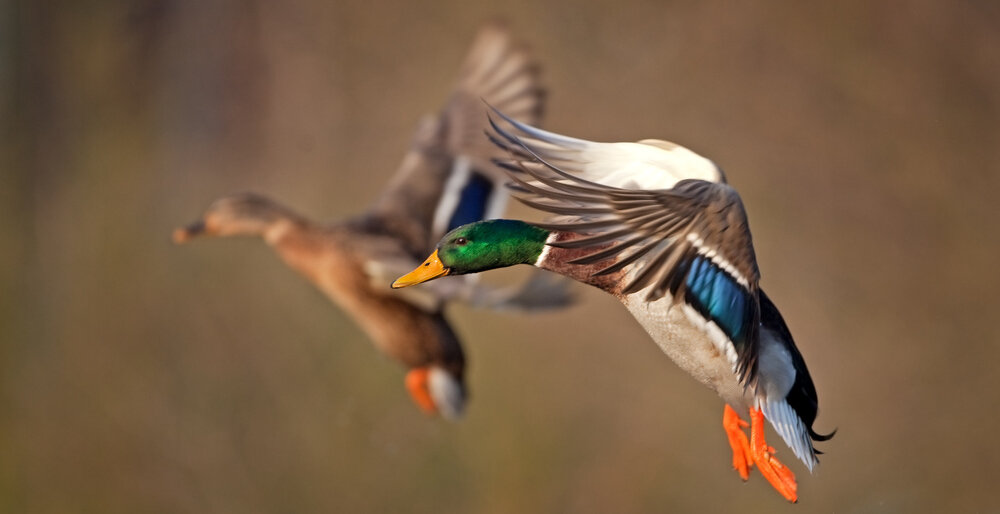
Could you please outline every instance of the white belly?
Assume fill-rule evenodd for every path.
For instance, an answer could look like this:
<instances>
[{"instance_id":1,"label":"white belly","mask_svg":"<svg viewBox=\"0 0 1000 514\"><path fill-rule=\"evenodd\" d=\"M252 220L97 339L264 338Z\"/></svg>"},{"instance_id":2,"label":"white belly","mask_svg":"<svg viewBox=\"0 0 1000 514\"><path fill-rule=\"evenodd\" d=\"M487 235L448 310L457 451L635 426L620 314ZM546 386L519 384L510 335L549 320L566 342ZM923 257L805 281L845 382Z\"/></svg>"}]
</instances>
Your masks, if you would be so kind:
<instances>
[{"instance_id":1,"label":"white belly","mask_svg":"<svg viewBox=\"0 0 1000 514\"><path fill-rule=\"evenodd\" d=\"M622 302L657 344L677 365L700 382L716 391L725 402L741 413L745 413L752 404L752 394L740 384L734 371L735 351L728 341L713 341L700 316L688 307L680 305L670 308L672 299L668 296L651 303L645 301L645 290L623 298ZM708 329L718 331L717 327L710 325Z\"/></svg>"},{"instance_id":2,"label":"white belly","mask_svg":"<svg viewBox=\"0 0 1000 514\"><path fill-rule=\"evenodd\" d=\"M796 372L790 354L780 341L780 337L765 327L761 327L756 394L740 385L734 370L736 359L735 349L714 323L706 323L700 315L688 306L680 305L670 308L673 299L667 297L648 304L645 300L645 290L622 299L623 303L665 353L680 367L700 382L716 391L722 399L742 416L747 415L749 407L759 405L767 418L796 455L811 469L817 462L806 426L785 399L794 382Z\"/></svg>"}]
</instances>

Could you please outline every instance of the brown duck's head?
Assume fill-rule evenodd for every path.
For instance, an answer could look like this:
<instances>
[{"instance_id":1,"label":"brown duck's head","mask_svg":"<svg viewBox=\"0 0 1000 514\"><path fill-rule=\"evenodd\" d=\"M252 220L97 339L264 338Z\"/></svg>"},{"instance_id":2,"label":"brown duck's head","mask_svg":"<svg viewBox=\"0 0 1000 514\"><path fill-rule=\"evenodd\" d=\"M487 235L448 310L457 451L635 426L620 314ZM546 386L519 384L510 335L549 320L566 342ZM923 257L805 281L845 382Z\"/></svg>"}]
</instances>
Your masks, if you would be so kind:
<instances>
[{"instance_id":1,"label":"brown duck's head","mask_svg":"<svg viewBox=\"0 0 1000 514\"><path fill-rule=\"evenodd\" d=\"M265 197L252 193L244 193L224 197L217 200L210 205L200 220L194 222L173 232L173 240L179 244L200 236L220 236L218 237L245 235L252 236L266 236L273 229L284 224L301 222L300 217L288 209Z\"/></svg>"}]
</instances>

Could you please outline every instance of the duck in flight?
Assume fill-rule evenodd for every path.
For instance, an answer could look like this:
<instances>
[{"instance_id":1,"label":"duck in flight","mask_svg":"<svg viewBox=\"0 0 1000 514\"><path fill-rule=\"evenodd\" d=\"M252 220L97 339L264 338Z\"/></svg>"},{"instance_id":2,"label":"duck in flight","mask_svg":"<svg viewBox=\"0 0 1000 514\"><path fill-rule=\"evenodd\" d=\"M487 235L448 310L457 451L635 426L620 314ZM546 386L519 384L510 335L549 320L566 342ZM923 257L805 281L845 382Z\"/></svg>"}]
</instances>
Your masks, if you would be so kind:
<instances>
[{"instance_id":1,"label":"duck in flight","mask_svg":"<svg viewBox=\"0 0 1000 514\"><path fill-rule=\"evenodd\" d=\"M380 351L407 367L405 384L415 403L425 411L453 419L462 413L468 396L464 378L466 358L458 338L443 312L448 301L462 301L485 308L534 310L565 306L571 301L566 289L538 276L519 289L493 289L464 277L428 291L398 292L384 287L391 279L420 262L441 236L456 226L501 215L508 197L504 174L491 160L504 153L481 137L486 118L483 98L510 111L514 117L534 123L539 120L545 99L534 57L514 40L503 23L489 23L479 31L465 59L454 88L440 113L423 120L395 176L370 209L358 216L334 223L318 224L275 201L256 194L238 194L215 200L199 220L174 232L175 241L182 244L196 237L257 236L274 249L287 265L297 271L353 317Z\"/></svg>"},{"instance_id":2,"label":"duck in flight","mask_svg":"<svg viewBox=\"0 0 1000 514\"><path fill-rule=\"evenodd\" d=\"M490 139L509 154L500 164L507 169L520 202L557 216L542 225L513 220L480 221L456 228L444 236L423 264L395 281L392 287L405 287L443 276L468 274L525 263L595 286L617 297L662 349L680 367L719 394L724 402L723 427L733 452L733 466L745 481L753 465L786 500L797 501L797 483L793 471L776 459L764 436L765 418L810 472L819 461L813 442L832 438L812 430L818 407L816 391L805 364L778 309L759 286L760 277L743 202L715 163L684 147L661 140L615 143L598 143L547 132L517 121L495 109L500 121L491 120Z\"/></svg>"}]
</instances>

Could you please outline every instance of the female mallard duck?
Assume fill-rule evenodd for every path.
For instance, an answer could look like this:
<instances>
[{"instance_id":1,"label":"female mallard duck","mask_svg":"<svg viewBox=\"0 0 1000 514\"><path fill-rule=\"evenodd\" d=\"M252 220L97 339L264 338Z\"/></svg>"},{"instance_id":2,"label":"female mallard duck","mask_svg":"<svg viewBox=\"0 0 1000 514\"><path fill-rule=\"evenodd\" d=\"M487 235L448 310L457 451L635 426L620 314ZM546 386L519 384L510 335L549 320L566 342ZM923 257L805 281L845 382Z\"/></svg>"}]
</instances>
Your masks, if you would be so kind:
<instances>
[{"instance_id":1,"label":"female mallard duck","mask_svg":"<svg viewBox=\"0 0 1000 514\"><path fill-rule=\"evenodd\" d=\"M502 163L510 172L519 199L528 205L564 217L546 225L510 220L483 221L463 226L447 233L424 264L397 280L392 287L403 287L446 275L459 275L525 263L593 285L618 297L668 356L702 383L717 391L725 402L723 425L733 451L733 465L745 481L753 464L788 501L797 501L797 485L793 473L776 459L764 438L765 417L810 472L819 461L812 442L830 439L811 429L817 413L817 396L807 368L779 311L759 287L759 274L746 217L740 197L714 163L679 145L650 139L635 143L598 143L562 136L519 123L497 112L513 129L494 124L491 139L514 157ZM742 430L749 425L740 416L749 414L750 440Z\"/></svg>"},{"instance_id":2,"label":"female mallard duck","mask_svg":"<svg viewBox=\"0 0 1000 514\"><path fill-rule=\"evenodd\" d=\"M380 350L409 368L405 383L415 402L427 412L437 412L448 418L456 418L463 410L467 394L464 382L465 358L458 339L442 312L446 300L457 298L487 306L532 308L563 305L568 301L564 289L531 285L523 291L507 293L487 290L464 279L418 295L395 293L384 286L390 279L419 263L444 233L459 225L500 215L508 196L502 185L505 176L490 160L503 153L481 136L487 116L482 98L503 106L520 119L538 121L544 100L533 58L513 41L505 27L490 23L479 32L465 60L457 84L440 114L423 122L410 149L387 189L367 212L352 219L322 226L271 200L254 194L229 195L214 202L199 221L175 231L174 238L179 244L197 236L259 236L278 253L285 263L305 276L356 320Z\"/></svg>"}]
</instances>

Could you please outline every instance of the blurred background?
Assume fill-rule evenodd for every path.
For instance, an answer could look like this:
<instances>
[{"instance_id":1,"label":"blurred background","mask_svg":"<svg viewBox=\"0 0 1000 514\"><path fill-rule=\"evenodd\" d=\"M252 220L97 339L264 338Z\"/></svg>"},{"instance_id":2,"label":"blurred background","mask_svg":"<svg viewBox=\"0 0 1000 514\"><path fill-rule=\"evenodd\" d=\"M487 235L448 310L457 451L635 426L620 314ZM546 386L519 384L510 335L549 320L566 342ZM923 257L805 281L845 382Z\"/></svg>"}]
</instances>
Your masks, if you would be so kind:
<instances>
[{"instance_id":1,"label":"blurred background","mask_svg":"<svg viewBox=\"0 0 1000 514\"><path fill-rule=\"evenodd\" d=\"M29 513L234 512L773 512L977 512L997 510L1000 330L997 324L1000 163L1000 5L993 2L679 2L440 2L288 0L14 1L0 7L0 250L0 511ZM594 140L670 139L709 156L722 166L747 203L766 290L781 308L811 369L820 397L819 432L840 429L812 477L780 443L778 451L800 479L800 505L787 505L755 471L744 485L733 471L721 422L722 402L672 365L613 298L580 286L578 306L556 315L516 316L454 308L449 313L466 345L472 401L465 420L455 425L421 415L402 389L403 370L377 353L353 322L255 240L213 240L180 247L169 242L172 228L193 220L218 195L250 190L276 197L315 219L337 219L364 209L394 172L420 116L441 107L469 42L481 22L500 15L536 50L550 91L546 128Z\"/></svg>"}]
</instances>

